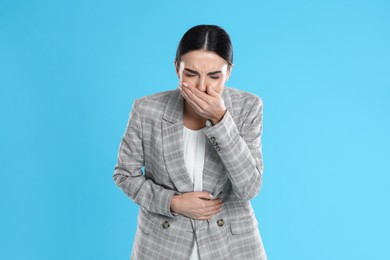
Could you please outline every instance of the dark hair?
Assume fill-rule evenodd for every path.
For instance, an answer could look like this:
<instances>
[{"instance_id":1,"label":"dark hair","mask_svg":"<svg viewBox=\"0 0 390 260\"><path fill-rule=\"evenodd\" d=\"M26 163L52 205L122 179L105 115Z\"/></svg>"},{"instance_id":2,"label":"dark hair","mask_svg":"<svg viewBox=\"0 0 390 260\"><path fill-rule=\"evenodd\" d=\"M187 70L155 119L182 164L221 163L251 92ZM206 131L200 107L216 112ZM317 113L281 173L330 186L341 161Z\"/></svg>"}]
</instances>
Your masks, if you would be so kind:
<instances>
[{"instance_id":1,"label":"dark hair","mask_svg":"<svg viewBox=\"0 0 390 260\"><path fill-rule=\"evenodd\" d=\"M228 34L225 30L218 26L214 25L199 25L193 27L186 32L183 36L178 46L175 59L177 63L180 63L182 56L187 53L191 51L198 50L204 50L214 52L222 58L227 62L229 68L233 63L233 51L231 42L230 38Z\"/></svg>"}]
</instances>

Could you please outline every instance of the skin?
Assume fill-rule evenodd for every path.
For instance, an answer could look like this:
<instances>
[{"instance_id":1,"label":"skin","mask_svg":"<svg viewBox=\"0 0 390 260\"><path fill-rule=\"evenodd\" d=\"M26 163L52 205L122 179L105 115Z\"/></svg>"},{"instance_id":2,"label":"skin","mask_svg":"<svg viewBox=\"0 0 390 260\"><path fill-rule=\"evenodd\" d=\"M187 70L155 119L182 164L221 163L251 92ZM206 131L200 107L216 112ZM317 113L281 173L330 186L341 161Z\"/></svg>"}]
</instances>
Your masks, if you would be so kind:
<instances>
[{"instance_id":1,"label":"skin","mask_svg":"<svg viewBox=\"0 0 390 260\"><path fill-rule=\"evenodd\" d=\"M225 105L221 96L225 85L231 74L231 68L224 59L212 52L201 50L198 50L189 52L182 56L179 64L175 62L176 73L180 81L179 85L184 101L183 124L190 129L197 130L204 128L206 120L210 119L213 124L217 124L223 117L226 111ZM189 192L173 196L171 202L171 211L177 213L181 214L193 219L205 220L210 218L221 210L223 204L220 199L213 199L208 192Z\"/></svg>"}]
</instances>

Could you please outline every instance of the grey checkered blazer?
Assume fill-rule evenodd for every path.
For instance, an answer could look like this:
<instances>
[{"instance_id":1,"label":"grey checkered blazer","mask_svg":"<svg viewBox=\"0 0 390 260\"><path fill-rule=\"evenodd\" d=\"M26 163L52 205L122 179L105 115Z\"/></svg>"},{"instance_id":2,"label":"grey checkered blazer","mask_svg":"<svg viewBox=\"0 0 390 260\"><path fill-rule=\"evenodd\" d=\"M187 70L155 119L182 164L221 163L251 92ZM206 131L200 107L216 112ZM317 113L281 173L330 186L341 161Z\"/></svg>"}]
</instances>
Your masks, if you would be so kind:
<instances>
[{"instance_id":1,"label":"grey checkered blazer","mask_svg":"<svg viewBox=\"0 0 390 260\"><path fill-rule=\"evenodd\" d=\"M233 88L225 87L222 95L227 111L221 121L214 126L208 120L204 130L206 137L206 147L203 176L203 190L221 198L224 203L221 211L208 220L195 220L170 212L170 202L173 195L193 191L193 185L187 173L183 153L183 99L179 89L162 92L135 100L130 114L130 118L119 148L118 159L113 176L115 183L136 203L140 206L138 217L138 225L134 241L131 259L188 259L191 254L194 239L197 239L201 259L245 259L267 259L257 222L250 200L259 193L262 182L263 167L260 138L262 131L262 102L260 98L250 93Z\"/></svg>"}]
</instances>

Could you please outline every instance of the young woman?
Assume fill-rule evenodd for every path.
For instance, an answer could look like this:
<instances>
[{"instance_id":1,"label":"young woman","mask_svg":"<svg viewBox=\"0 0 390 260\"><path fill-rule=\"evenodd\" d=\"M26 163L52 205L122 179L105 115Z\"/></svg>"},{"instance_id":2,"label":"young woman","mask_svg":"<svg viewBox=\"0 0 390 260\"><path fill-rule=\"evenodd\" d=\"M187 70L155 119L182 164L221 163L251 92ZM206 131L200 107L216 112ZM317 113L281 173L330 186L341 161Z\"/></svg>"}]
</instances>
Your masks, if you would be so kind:
<instances>
[{"instance_id":1,"label":"young woman","mask_svg":"<svg viewBox=\"0 0 390 260\"><path fill-rule=\"evenodd\" d=\"M192 28L185 33L178 46L175 61L176 73L179 79L179 86L174 90L167 91L136 99L133 104L128 124L119 147L118 160L113 177L117 185L139 206L138 223L131 259L267 259L258 227L258 223L250 202L261 190L263 167L261 148L262 118L262 99L253 94L224 86L232 72L233 60L233 51L229 35L220 27L213 25L200 25Z\"/></svg>"}]
</instances>

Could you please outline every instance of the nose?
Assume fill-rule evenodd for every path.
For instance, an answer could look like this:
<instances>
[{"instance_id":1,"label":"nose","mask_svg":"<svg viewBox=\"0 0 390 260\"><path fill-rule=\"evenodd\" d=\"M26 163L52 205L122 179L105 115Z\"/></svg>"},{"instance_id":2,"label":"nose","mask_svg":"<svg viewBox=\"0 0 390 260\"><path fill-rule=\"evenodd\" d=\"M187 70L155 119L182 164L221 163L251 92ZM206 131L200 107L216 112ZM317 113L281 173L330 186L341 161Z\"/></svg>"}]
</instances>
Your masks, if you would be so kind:
<instances>
[{"instance_id":1,"label":"nose","mask_svg":"<svg viewBox=\"0 0 390 260\"><path fill-rule=\"evenodd\" d=\"M197 87L200 91L204 92L206 91L207 83L205 78L201 77L198 82Z\"/></svg>"}]
</instances>

